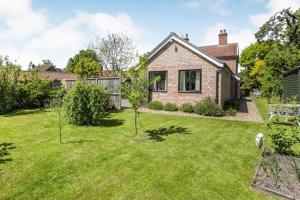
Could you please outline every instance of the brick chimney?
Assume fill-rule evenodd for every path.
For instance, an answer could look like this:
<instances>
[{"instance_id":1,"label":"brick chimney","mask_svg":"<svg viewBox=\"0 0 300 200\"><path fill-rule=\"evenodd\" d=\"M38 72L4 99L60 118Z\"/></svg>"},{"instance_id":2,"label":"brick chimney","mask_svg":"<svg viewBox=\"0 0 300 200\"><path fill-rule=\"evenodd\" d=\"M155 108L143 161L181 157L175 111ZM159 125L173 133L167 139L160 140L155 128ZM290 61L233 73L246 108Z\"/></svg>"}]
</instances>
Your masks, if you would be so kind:
<instances>
[{"instance_id":1,"label":"brick chimney","mask_svg":"<svg viewBox=\"0 0 300 200\"><path fill-rule=\"evenodd\" d=\"M222 30L220 30L219 37L219 45L226 45L227 43L227 35L228 35L226 31L226 29Z\"/></svg>"},{"instance_id":2,"label":"brick chimney","mask_svg":"<svg viewBox=\"0 0 300 200\"><path fill-rule=\"evenodd\" d=\"M181 37L186 41L189 42L189 38L187 32L186 34Z\"/></svg>"}]
</instances>

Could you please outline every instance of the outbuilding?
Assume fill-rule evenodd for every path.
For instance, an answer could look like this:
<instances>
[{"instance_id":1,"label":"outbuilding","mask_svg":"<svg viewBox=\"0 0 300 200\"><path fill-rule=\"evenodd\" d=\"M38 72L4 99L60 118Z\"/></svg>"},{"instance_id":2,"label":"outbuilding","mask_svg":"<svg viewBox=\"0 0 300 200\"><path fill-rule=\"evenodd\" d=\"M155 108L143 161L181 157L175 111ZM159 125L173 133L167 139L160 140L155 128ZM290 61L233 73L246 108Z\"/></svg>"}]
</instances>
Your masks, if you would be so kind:
<instances>
[{"instance_id":1,"label":"outbuilding","mask_svg":"<svg viewBox=\"0 0 300 200\"><path fill-rule=\"evenodd\" d=\"M299 66L283 74L283 97L286 98L297 97L298 102L300 102L300 66Z\"/></svg>"}]
</instances>

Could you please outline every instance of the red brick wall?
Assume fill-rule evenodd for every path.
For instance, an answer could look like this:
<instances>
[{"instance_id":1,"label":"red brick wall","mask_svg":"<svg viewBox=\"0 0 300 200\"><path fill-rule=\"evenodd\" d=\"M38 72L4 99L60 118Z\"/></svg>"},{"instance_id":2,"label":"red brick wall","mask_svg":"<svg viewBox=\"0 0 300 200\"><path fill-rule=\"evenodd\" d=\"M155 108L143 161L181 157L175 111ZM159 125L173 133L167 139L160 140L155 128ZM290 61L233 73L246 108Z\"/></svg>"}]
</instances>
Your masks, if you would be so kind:
<instances>
[{"instance_id":1,"label":"red brick wall","mask_svg":"<svg viewBox=\"0 0 300 200\"><path fill-rule=\"evenodd\" d=\"M235 58L225 58L227 59L222 58L222 60L224 60L226 64L227 64L234 74L235 74L239 73L237 71L237 59Z\"/></svg>"},{"instance_id":2,"label":"red brick wall","mask_svg":"<svg viewBox=\"0 0 300 200\"><path fill-rule=\"evenodd\" d=\"M152 100L158 100L164 103L170 102L179 105L186 102L193 103L199 101L205 97L209 96L216 99L216 73L218 68L213 65L209 62L201 58L189 50L177 43L170 43L167 45L151 59L148 67L148 71L168 71L167 78L167 92L151 92ZM201 69L202 73L201 88L202 88L201 93L179 93L178 88L179 70L185 70L187 69Z\"/></svg>"},{"instance_id":3,"label":"red brick wall","mask_svg":"<svg viewBox=\"0 0 300 200\"><path fill-rule=\"evenodd\" d=\"M222 69L220 73L219 80L220 85L219 86L219 104L222 105L223 105L225 101L231 98L231 75L226 69Z\"/></svg>"}]
</instances>

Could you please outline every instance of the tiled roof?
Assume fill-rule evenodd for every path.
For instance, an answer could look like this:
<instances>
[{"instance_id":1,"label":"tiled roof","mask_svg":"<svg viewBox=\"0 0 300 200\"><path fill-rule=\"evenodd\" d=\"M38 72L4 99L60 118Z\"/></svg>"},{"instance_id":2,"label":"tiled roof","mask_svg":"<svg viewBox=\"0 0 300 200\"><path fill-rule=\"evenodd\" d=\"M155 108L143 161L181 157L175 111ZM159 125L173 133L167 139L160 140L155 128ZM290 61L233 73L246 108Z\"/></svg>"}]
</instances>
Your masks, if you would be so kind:
<instances>
[{"instance_id":1,"label":"tiled roof","mask_svg":"<svg viewBox=\"0 0 300 200\"><path fill-rule=\"evenodd\" d=\"M73 73L56 72L40 72L40 75L42 79L57 80L75 80L77 79L77 75ZM25 71L23 72L27 75L31 75L32 71Z\"/></svg>"},{"instance_id":2,"label":"tiled roof","mask_svg":"<svg viewBox=\"0 0 300 200\"><path fill-rule=\"evenodd\" d=\"M230 57L237 57L238 55L238 44L236 43L230 43L232 44L222 45L217 45L203 46L199 47L201 50L217 58Z\"/></svg>"}]
</instances>

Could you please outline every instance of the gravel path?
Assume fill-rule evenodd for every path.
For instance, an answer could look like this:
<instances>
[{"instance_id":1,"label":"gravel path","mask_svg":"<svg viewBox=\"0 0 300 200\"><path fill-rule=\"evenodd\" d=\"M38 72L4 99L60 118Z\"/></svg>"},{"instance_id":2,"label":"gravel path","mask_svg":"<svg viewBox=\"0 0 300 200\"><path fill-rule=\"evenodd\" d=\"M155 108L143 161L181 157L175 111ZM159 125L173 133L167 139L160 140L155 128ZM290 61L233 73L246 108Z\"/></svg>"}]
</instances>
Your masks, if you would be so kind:
<instances>
[{"instance_id":1,"label":"gravel path","mask_svg":"<svg viewBox=\"0 0 300 200\"><path fill-rule=\"evenodd\" d=\"M189 116L207 118L216 119L220 119L238 121L243 121L254 122L263 123L263 121L258 111L254 102L253 102L249 97L241 102L240 111L234 116L215 117L201 116L197 114L193 113L186 113L179 111L173 112L158 110L151 110L147 108L142 108L141 107L140 112L154 113L161 114L173 115L180 116Z\"/></svg>"}]
</instances>

